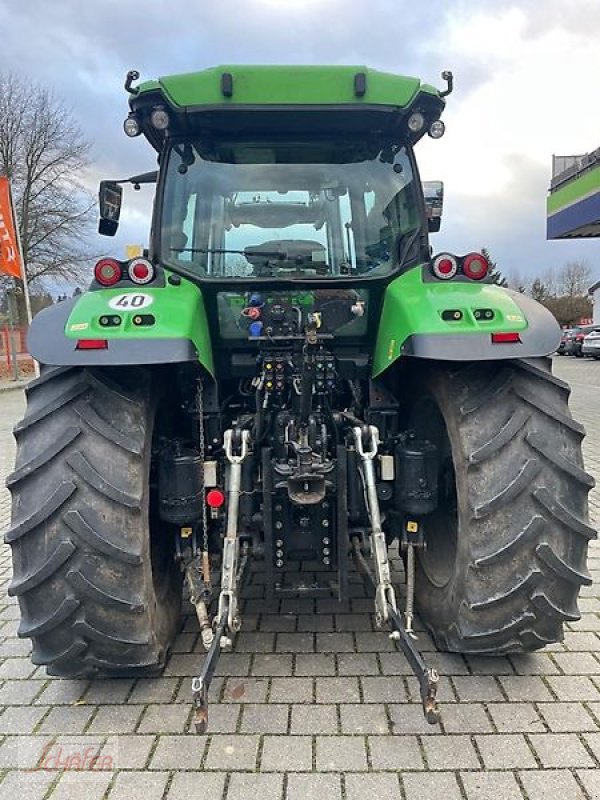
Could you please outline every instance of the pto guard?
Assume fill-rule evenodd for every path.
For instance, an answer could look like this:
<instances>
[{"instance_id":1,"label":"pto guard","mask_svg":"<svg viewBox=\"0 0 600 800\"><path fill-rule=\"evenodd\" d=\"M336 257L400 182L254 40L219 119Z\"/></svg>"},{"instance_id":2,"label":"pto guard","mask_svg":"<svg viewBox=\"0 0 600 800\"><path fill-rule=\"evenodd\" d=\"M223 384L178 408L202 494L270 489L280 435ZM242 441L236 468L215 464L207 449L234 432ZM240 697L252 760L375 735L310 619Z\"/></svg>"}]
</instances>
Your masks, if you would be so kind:
<instances>
[{"instance_id":1,"label":"pto guard","mask_svg":"<svg viewBox=\"0 0 600 800\"><path fill-rule=\"evenodd\" d=\"M470 361L527 358L547 355L555 351L560 341L560 329L553 315L536 301L522 294L492 284L469 281L443 281L423 279L427 267L416 267L393 281L386 291L375 352L373 374L377 377L401 356L452 361ZM520 341L512 343L493 343L491 335L496 333L517 333ZM476 317L477 311L493 312L492 318Z\"/></svg>"},{"instance_id":2,"label":"pto guard","mask_svg":"<svg viewBox=\"0 0 600 800\"><path fill-rule=\"evenodd\" d=\"M199 361L212 376L214 371L210 338L201 289L183 278L178 284L155 288L149 286L104 289L87 292L79 297L63 301L40 312L33 321L28 336L30 354L42 364L62 366L105 366L157 364ZM106 349L77 349L79 339L107 341ZM99 321L104 317L121 319L117 326L102 326Z\"/></svg>"}]
</instances>

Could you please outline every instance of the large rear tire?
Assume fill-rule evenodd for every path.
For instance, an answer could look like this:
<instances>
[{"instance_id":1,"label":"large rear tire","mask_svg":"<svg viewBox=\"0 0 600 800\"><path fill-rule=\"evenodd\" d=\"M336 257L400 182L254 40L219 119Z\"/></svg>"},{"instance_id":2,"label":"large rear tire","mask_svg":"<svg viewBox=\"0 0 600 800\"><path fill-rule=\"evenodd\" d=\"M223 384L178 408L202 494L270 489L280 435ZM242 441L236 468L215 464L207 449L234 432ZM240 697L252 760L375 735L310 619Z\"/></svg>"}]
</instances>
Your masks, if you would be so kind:
<instances>
[{"instance_id":1,"label":"large rear tire","mask_svg":"<svg viewBox=\"0 0 600 800\"><path fill-rule=\"evenodd\" d=\"M421 436L435 439L441 454L440 508L425 521L428 548L418 560L415 601L439 648L456 652L494 654L531 651L563 638L563 622L578 620L577 597L581 586L592 583L586 568L588 543L597 533L588 525L587 494L595 480L583 470L581 444L585 429L572 419L567 405L569 386L551 374L550 359L472 364L460 367L438 364L420 366L412 394L417 400L410 420Z\"/></svg>"},{"instance_id":2,"label":"large rear tire","mask_svg":"<svg viewBox=\"0 0 600 800\"><path fill-rule=\"evenodd\" d=\"M32 662L46 666L49 674L66 677L101 675L137 675L158 673L163 667L178 626L182 583L171 550L171 538L162 531L153 514L149 479L157 395L150 373L140 368L105 371L73 368L45 368L41 376L27 387L27 412L14 431L17 442L16 468L7 481L13 497L11 525L4 538L12 547L14 574L8 592L18 597L21 613L19 636L32 638Z\"/></svg>"}]
</instances>

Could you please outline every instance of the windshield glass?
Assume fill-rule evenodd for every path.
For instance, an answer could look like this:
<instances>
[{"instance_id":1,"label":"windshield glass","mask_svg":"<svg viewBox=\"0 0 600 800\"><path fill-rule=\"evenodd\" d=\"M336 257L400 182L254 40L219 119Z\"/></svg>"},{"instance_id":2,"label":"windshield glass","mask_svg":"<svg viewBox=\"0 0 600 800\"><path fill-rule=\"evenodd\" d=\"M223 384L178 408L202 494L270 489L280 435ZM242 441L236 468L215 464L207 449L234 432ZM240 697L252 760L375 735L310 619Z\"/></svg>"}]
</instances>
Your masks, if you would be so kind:
<instances>
[{"instance_id":1,"label":"windshield glass","mask_svg":"<svg viewBox=\"0 0 600 800\"><path fill-rule=\"evenodd\" d=\"M198 142L177 144L170 151L165 182L160 236L162 261L202 277L223 279L302 278L360 275L384 275L396 268L404 237L422 225L420 190L414 176L409 152L403 147L394 152L357 145L340 147L333 144L225 144L208 147Z\"/></svg>"}]
</instances>

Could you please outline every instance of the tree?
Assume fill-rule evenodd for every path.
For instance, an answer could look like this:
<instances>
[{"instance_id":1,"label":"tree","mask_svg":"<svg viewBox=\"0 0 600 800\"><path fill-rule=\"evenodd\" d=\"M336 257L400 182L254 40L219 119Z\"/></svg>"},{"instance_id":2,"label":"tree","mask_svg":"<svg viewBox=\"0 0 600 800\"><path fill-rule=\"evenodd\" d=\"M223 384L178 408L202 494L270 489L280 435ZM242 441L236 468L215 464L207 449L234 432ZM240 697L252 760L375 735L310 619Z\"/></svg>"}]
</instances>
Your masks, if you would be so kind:
<instances>
[{"instance_id":1,"label":"tree","mask_svg":"<svg viewBox=\"0 0 600 800\"><path fill-rule=\"evenodd\" d=\"M526 283L524 278L522 274L517 268L513 268L508 275L507 287L513 290L523 294L527 293Z\"/></svg>"},{"instance_id":2,"label":"tree","mask_svg":"<svg viewBox=\"0 0 600 800\"><path fill-rule=\"evenodd\" d=\"M506 279L498 268L496 262L492 258L488 249L483 247L481 250L482 255L486 258L489 264L490 268L489 276L492 282L498 285L506 288L509 285Z\"/></svg>"},{"instance_id":3,"label":"tree","mask_svg":"<svg viewBox=\"0 0 600 800\"><path fill-rule=\"evenodd\" d=\"M558 276L559 294L571 297L585 297L591 280L591 270L588 264L584 262L573 261L565 264L560 270Z\"/></svg>"},{"instance_id":4,"label":"tree","mask_svg":"<svg viewBox=\"0 0 600 800\"><path fill-rule=\"evenodd\" d=\"M551 294L548 288L545 283L540 277L536 277L532 283L530 293L533 299L541 303L543 303Z\"/></svg>"},{"instance_id":5,"label":"tree","mask_svg":"<svg viewBox=\"0 0 600 800\"><path fill-rule=\"evenodd\" d=\"M14 74L0 74L0 174L6 175L10 180L28 280L32 283L43 277L71 278L80 271L82 261L92 257L85 243L95 215L90 197L79 182L78 176L88 163L89 145L71 114L64 104L47 89L31 83Z\"/></svg>"}]
</instances>

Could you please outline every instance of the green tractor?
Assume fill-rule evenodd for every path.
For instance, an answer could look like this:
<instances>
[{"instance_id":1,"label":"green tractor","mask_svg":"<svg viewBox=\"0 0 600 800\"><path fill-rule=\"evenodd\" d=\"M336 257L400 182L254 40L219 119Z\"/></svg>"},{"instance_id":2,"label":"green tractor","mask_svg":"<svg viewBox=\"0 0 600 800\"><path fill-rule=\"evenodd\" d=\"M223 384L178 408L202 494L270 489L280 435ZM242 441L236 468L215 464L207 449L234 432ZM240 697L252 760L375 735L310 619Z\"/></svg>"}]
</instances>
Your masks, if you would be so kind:
<instances>
[{"instance_id":1,"label":"green tractor","mask_svg":"<svg viewBox=\"0 0 600 800\"><path fill-rule=\"evenodd\" d=\"M146 254L125 262L103 257L96 265L89 291L39 313L30 329L30 352L41 364L41 376L28 386L26 417L16 425L17 462L8 484L13 496L12 522L5 539L11 545L15 573L8 592L18 597L21 613L19 635L32 639L32 660L57 677L155 675L164 667L179 625L183 583L197 612L206 657L191 685L198 731L207 728L207 692L219 658L242 624L240 589L250 559L263 561L268 604L288 597L347 597L351 562L372 588L376 623L388 627L418 676L426 719L437 722L437 674L421 658L412 625L415 608L441 650L477 654L528 652L560 640L564 622L578 619L577 592L591 581L585 566L588 541L596 536L587 519L587 494L594 481L582 468L582 428L568 413L569 386L552 375L549 358L559 343L559 327L547 311L528 297L494 285L482 254L432 253L428 232L439 230L444 187L420 181L413 148L425 134L437 139L445 132L440 116L452 87L452 73L443 73L444 91L408 78L357 67L235 67L223 67L141 83L137 71L127 75L130 111L124 125L127 136L144 135L158 155L158 170L123 181L103 181L100 188L100 232L113 236L118 227L123 184L156 183L150 246ZM400 603L393 584L388 551L398 546L405 565L406 600Z\"/></svg>"}]
</instances>

